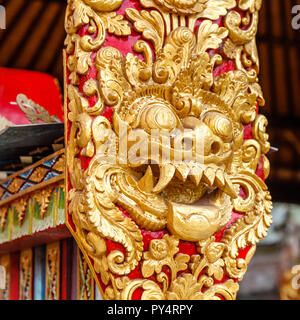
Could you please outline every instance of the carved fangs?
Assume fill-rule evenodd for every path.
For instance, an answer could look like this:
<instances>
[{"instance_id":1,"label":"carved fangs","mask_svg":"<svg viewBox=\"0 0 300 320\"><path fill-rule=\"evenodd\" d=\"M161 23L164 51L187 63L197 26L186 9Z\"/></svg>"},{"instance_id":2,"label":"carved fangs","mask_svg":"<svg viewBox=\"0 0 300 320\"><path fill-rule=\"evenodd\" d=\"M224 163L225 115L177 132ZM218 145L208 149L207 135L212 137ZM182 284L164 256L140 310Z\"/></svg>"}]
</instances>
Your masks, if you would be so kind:
<instances>
[{"instance_id":1,"label":"carved fangs","mask_svg":"<svg viewBox=\"0 0 300 320\"><path fill-rule=\"evenodd\" d=\"M169 183L172 179L175 173L175 169L176 170L173 164L166 164L160 166L160 174L158 182L152 191L155 193L160 193Z\"/></svg>"},{"instance_id":2,"label":"carved fangs","mask_svg":"<svg viewBox=\"0 0 300 320\"><path fill-rule=\"evenodd\" d=\"M155 193L160 193L170 183L174 176L184 182L189 178L197 187L201 182L213 188L217 188L224 192L233 198L237 198L237 194L231 181L227 174L221 169L219 168L196 164L185 163L177 164L173 164L169 163L164 165L160 165L160 175L158 181L156 185L151 191ZM149 167L147 170L149 176Z\"/></svg>"}]
</instances>

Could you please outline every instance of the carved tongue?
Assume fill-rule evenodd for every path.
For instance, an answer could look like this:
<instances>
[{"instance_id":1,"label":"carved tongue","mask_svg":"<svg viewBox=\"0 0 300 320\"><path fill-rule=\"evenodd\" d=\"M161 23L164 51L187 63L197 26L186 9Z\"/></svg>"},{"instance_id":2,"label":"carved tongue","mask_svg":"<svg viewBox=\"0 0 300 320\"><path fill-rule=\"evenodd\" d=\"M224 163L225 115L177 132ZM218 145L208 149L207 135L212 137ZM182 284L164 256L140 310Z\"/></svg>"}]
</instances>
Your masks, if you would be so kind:
<instances>
[{"instance_id":1,"label":"carved tongue","mask_svg":"<svg viewBox=\"0 0 300 320\"><path fill-rule=\"evenodd\" d=\"M159 179L156 185L153 189L152 192L156 193L160 193L169 183L172 179L175 173L175 167L171 164L167 164L163 165L160 165L160 174Z\"/></svg>"}]
</instances>

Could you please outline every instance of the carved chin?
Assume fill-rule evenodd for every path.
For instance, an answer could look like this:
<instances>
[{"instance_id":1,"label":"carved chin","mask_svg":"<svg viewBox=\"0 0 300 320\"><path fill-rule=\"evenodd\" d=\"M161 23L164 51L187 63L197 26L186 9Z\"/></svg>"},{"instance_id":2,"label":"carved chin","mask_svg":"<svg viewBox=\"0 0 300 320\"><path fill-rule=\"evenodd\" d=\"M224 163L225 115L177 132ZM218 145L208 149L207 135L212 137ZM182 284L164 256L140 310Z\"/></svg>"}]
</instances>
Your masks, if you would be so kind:
<instances>
[{"instance_id":1,"label":"carved chin","mask_svg":"<svg viewBox=\"0 0 300 320\"><path fill-rule=\"evenodd\" d=\"M223 192L218 190L203 198L196 203L192 204L185 204L170 202L169 203L167 222L167 226L170 231L181 239L187 241L192 241L194 242L206 239L222 229L230 221L232 210L231 198Z\"/></svg>"}]
</instances>

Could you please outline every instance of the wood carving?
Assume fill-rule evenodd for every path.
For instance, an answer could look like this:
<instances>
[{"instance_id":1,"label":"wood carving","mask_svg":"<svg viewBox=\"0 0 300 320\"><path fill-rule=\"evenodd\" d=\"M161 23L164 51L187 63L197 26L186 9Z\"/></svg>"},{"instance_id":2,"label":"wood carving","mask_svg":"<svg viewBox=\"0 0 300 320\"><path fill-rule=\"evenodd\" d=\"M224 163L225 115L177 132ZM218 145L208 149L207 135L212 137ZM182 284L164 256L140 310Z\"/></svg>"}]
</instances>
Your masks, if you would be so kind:
<instances>
[{"instance_id":1,"label":"wood carving","mask_svg":"<svg viewBox=\"0 0 300 320\"><path fill-rule=\"evenodd\" d=\"M258 241L264 238L271 223L271 198L264 180L269 175L269 163L266 157L270 147L266 130L267 120L257 110L265 104L258 81L259 65L255 41L261 0L141 0L133 1L111 0L68 0L65 24L67 34L65 54L65 112L67 151L67 171L66 188L68 192L66 221L89 265L105 299L167 299L172 300L235 299L239 287L237 282L243 278Z\"/></svg>"}]
</instances>

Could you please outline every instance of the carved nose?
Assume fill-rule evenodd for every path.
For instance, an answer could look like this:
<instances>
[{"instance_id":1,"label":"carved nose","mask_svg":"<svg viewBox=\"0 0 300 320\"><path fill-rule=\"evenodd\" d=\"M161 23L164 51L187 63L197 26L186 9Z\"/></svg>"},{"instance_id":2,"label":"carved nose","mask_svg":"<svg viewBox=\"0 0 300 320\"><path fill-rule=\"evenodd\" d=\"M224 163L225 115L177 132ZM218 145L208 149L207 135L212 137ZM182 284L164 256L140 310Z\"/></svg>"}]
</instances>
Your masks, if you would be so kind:
<instances>
[{"instance_id":1,"label":"carved nose","mask_svg":"<svg viewBox=\"0 0 300 320\"><path fill-rule=\"evenodd\" d=\"M212 154L216 154L216 155L220 153L222 146L222 142L218 139L214 139L216 140L212 142L210 146L210 153Z\"/></svg>"},{"instance_id":2,"label":"carved nose","mask_svg":"<svg viewBox=\"0 0 300 320\"><path fill-rule=\"evenodd\" d=\"M196 152L203 155L208 156L212 154L216 155L220 153L222 148L223 142L218 136L216 136L208 126L200 120L194 117L190 117L183 119L182 123L185 128L194 130L194 144L196 148Z\"/></svg>"},{"instance_id":3,"label":"carved nose","mask_svg":"<svg viewBox=\"0 0 300 320\"><path fill-rule=\"evenodd\" d=\"M202 123L195 129L195 131L197 148L199 153L204 155L207 156L214 154L215 155L219 154L221 150L222 146L222 140L214 134L208 126Z\"/></svg>"}]
</instances>

